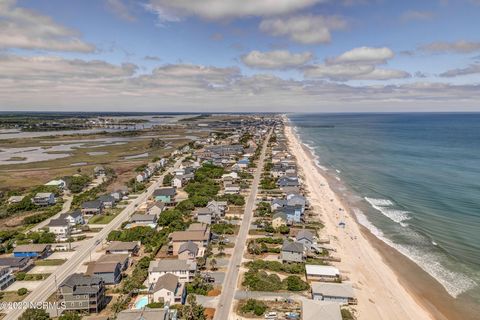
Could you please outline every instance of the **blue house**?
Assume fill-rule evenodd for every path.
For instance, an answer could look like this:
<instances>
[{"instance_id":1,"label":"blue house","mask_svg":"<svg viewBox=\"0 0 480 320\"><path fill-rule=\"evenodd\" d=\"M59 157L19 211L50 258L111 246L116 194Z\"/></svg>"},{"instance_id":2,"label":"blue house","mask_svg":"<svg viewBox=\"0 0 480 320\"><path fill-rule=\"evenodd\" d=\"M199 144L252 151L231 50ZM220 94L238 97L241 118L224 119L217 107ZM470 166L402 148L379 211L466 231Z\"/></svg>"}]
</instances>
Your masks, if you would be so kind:
<instances>
[{"instance_id":1,"label":"blue house","mask_svg":"<svg viewBox=\"0 0 480 320\"><path fill-rule=\"evenodd\" d=\"M300 223L302 220L303 211L302 210L302 206L297 205L295 206L288 206L288 205L284 207L279 209L278 212L282 212L286 214L288 223Z\"/></svg>"},{"instance_id":2,"label":"blue house","mask_svg":"<svg viewBox=\"0 0 480 320\"><path fill-rule=\"evenodd\" d=\"M33 258L44 258L50 254L51 250L51 245L47 244L28 244L26 245L18 245L13 251L13 256L16 257L20 258L24 257Z\"/></svg>"}]
</instances>

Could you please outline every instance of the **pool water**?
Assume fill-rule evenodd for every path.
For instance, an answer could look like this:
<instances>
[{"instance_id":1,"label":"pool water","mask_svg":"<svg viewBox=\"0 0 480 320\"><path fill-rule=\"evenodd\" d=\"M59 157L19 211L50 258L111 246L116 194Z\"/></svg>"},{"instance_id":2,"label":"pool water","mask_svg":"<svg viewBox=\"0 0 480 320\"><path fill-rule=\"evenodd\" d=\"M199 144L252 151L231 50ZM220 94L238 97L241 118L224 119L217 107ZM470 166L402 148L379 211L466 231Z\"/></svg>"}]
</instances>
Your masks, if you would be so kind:
<instances>
[{"instance_id":1,"label":"pool water","mask_svg":"<svg viewBox=\"0 0 480 320\"><path fill-rule=\"evenodd\" d=\"M148 303L148 297L146 296L144 296L142 297L136 301L135 305L135 309L143 309Z\"/></svg>"}]
</instances>

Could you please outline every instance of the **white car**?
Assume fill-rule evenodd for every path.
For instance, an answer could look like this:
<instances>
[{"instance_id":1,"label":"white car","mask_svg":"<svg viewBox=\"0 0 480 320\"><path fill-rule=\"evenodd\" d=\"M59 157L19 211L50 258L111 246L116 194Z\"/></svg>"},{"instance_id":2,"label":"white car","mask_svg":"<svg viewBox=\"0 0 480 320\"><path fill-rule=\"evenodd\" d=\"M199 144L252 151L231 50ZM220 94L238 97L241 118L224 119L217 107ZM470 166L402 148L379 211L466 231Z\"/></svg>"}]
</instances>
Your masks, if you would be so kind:
<instances>
[{"instance_id":1,"label":"white car","mask_svg":"<svg viewBox=\"0 0 480 320\"><path fill-rule=\"evenodd\" d=\"M275 312L267 312L269 313L265 314L265 319L269 319L274 320L272 319L277 319L277 313Z\"/></svg>"}]
</instances>

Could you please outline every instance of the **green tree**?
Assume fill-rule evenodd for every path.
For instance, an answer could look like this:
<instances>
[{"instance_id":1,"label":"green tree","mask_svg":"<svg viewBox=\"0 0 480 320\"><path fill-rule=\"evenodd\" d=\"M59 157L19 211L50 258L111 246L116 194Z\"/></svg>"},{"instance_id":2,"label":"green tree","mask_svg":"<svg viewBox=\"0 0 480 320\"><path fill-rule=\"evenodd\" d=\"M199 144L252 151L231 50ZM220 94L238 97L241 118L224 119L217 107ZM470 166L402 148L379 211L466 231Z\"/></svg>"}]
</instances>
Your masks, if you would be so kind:
<instances>
[{"instance_id":1,"label":"green tree","mask_svg":"<svg viewBox=\"0 0 480 320\"><path fill-rule=\"evenodd\" d=\"M60 320L81 320L81 316L77 313L73 312L65 312L57 319Z\"/></svg>"},{"instance_id":2,"label":"green tree","mask_svg":"<svg viewBox=\"0 0 480 320\"><path fill-rule=\"evenodd\" d=\"M194 295L190 294L187 298L187 305L183 306L181 314L181 319L190 320L206 320L206 317L204 313L204 309L202 305L197 304L196 299Z\"/></svg>"},{"instance_id":3,"label":"green tree","mask_svg":"<svg viewBox=\"0 0 480 320\"><path fill-rule=\"evenodd\" d=\"M168 173L164 176L163 181L163 186L170 186L172 182L174 176L170 173Z\"/></svg>"},{"instance_id":4,"label":"green tree","mask_svg":"<svg viewBox=\"0 0 480 320\"><path fill-rule=\"evenodd\" d=\"M19 318L19 320L46 320L51 319L49 315L45 310L41 309L27 309Z\"/></svg>"},{"instance_id":5,"label":"green tree","mask_svg":"<svg viewBox=\"0 0 480 320\"><path fill-rule=\"evenodd\" d=\"M28 292L29 291L25 288L20 288L17 290L17 294L20 296L23 296L27 294Z\"/></svg>"},{"instance_id":6,"label":"green tree","mask_svg":"<svg viewBox=\"0 0 480 320\"><path fill-rule=\"evenodd\" d=\"M246 303L241 307L241 311L246 314L250 313L254 313L256 316L260 316L264 314L267 309L267 308L266 304L261 301L253 299L248 299Z\"/></svg>"},{"instance_id":7,"label":"green tree","mask_svg":"<svg viewBox=\"0 0 480 320\"><path fill-rule=\"evenodd\" d=\"M209 263L210 265L211 270L214 270L212 271L216 270L217 263L216 259L212 258Z\"/></svg>"},{"instance_id":8,"label":"green tree","mask_svg":"<svg viewBox=\"0 0 480 320\"><path fill-rule=\"evenodd\" d=\"M287 284L286 285L287 290L292 291L303 291L308 289L309 287L310 286L299 277L297 276L289 276L283 281Z\"/></svg>"}]
</instances>

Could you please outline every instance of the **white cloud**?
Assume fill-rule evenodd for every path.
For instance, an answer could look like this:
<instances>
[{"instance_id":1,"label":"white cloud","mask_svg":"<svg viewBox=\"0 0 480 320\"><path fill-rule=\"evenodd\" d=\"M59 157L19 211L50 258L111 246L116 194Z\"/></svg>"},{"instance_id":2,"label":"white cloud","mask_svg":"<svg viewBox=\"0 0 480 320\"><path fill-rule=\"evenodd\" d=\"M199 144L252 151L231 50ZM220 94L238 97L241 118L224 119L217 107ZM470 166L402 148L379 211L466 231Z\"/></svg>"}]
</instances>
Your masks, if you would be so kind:
<instances>
[{"instance_id":1,"label":"white cloud","mask_svg":"<svg viewBox=\"0 0 480 320\"><path fill-rule=\"evenodd\" d=\"M292 53L286 50L277 50L265 52L254 50L245 55L241 57L242 62L248 66L253 68L266 69L283 69L294 68L299 67L304 65L308 62L312 60L313 56L311 52L296 53Z\"/></svg>"},{"instance_id":2,"label":"white cloud","mask_svg":"<svg viewBox=\"0 0 480 320\"><path fill-rule=\"evenodd\" d=\"M285 36L296 42L304 44L313 44L326 43L331 40L331 30L336 30L343 29L347 26L347 22L342 18L334 16L323 16L306 15L302 16L297 16L286 18L275 18L263 20L260 24L260 31L276 36Z\"/></svg>"},{"instance_id":3,"label":"white cloud","mask_svg":"<svg viewBox=\"0 0 480 320\"><path fill-rule=\"evenodd\" d=\"M306 69L304 73L307 78L326 79L337 81L362 80L383 80L400 79L409 77L410 75L406 72L399 70L377 68L372 65L344 64L336 64L332 65L326 64L319 64Z\"/></svg>"},{"instance_id":4,"label":"white cloud","mask_svg":"<svg viewBox=\"0 0 480 320\"><path fill-rule=\"evenodd\" d=\"M336 57L326 59L325 64L317 64L304 68L304 74L307 78L326 79L337 81L362 80L382 80L401 79L410 77L410 74L404 71L391 69L379 68L376 65L386 64L388 60L394 58L394 52L390 49L386 47L379 48L367 47L360 47L347 51Z\"/></svg>"},{"instance_id":5,"label":"white cloud","mask_svg":"<svg viewBox=\"0 0 480 320\"><path fill-rule=\"evenodd\" d=\"M2 0L0 3L0 48L40 49L55 51L67 51L90 52L94 51L94 46L81 40L77 32L57 24L49 17L41 15L33 11L15 6L16 0Z\"/></svg>"},{"instance_id":6,"label":"white cloud","mask_svg":"<svg viewBox=\"0 0 480 320\"><path fill-rule=\"evenodd\" d=\"M48 57L34 57L0 56L0 108L14 110L27 109L39 111L47 109L97 111L103 110L118 111L160 111L290 111L294 108L299 111L347 111L452 110L452 103L463 110L478 110L478 102L480 98L480 85L451 85L444 83L429 83L419 82L403 85L395 85L355 86L319 80L298 80L284 79L270 74L260 74L249 76L242 74L238 68L232 67L221 68L208 66L181 64L163 65L146 74L136 74L136 66L127 64L115 65L102 61L72 60ZM376 77L386 77L383 70L372 71ZM366 78L371 77L368 72L360 70L358 77Z\"/></svg>"},{"instance_id":7,"label":"white cloud","mask_svg":"<svg viewBox=\"0 0 480 320\"><path fill-rule=\"evenodd\" d=\"M390 49L386 47L379 48L369 47L358 47L343 53L339 56L328 60L329 63L334 63L371 64L383 64L388 60L394 58L394 52Z\"/></svg>"},{"instance_id":8,"label":"white cloud","mask_svg":"<svg viewBox=\"0 0 480 320\"><path fill-rule=\"evenodd\" d=\"M195 15L207 19L218 20L216 19L234 18L252 16L269 16L286 14L312 6L317 3L326 1L324 0L244 0L240 1L236 0L177 0L173 1L169 0L150 0L147 6L148 9L158 14L160 21L179 21L183 16Z\"/></svg>"},{"instance_id":9,"label":"white cloud","mask_svg":"<svg viewBox=\"0 0 480 320\"><path fill-rule=\"evenodd\" d=\"M472 64L465 68L460 68L449 70L439 75L442 77L454 77L466 75L476 74L480 74L480 63L474 63L476 64Z\"/></svg>"},{"instance_id":10,"label":"white cloud","mask_svg":"<svg viewBox=\"0 0 480 320\"><path fill-rule=\"evenodd\" d=\"M98 60L87 61L78 59L69 60L59 57L43 56L27 57L23 57L12 55L4 55L0 57L0 78L6 79L41 80L49 80L53 81L58 80L91 79L124 78L132 76L137 69L137 66L130 64L123 64L119 66Z\"/></svg>"},{"instance_id":11,"label":"white cloud","mask_svg":"<svg viewBox=\"0 0 480 320\"><path fill-rule=\"evenodd\" d=\"M136 17L132 14L131 10L128 5L123 2L123 0L106 0L107 7L114 13L119 17L124 20L129 21L131 22L136 20Z\"/></svg>"},{"instance_id":12,"label":"white cloud","mask_svg":"<svg viewBox=\"0 0 480 320\"><path fill-rule=\"evenodd\" d=\"M463 54L475 52L480 51L480 42L473 42L462 40L454 42L434 42L420 46L420 50L421 50L433 53L459 53Z\"/></svg>"},{"instance_id":13,"label":"white cloud","mask_svg":"<svg viewBox=\"0 0 480 320\"><path fill-rule=\"evenodd\" d=\"M405 22L417 20L421 21L430 20L434 17L433 13L429 11L423 11L409 10L411 11L407 11L401 15L400 19Z\"/></svg>"}]
</instances>

